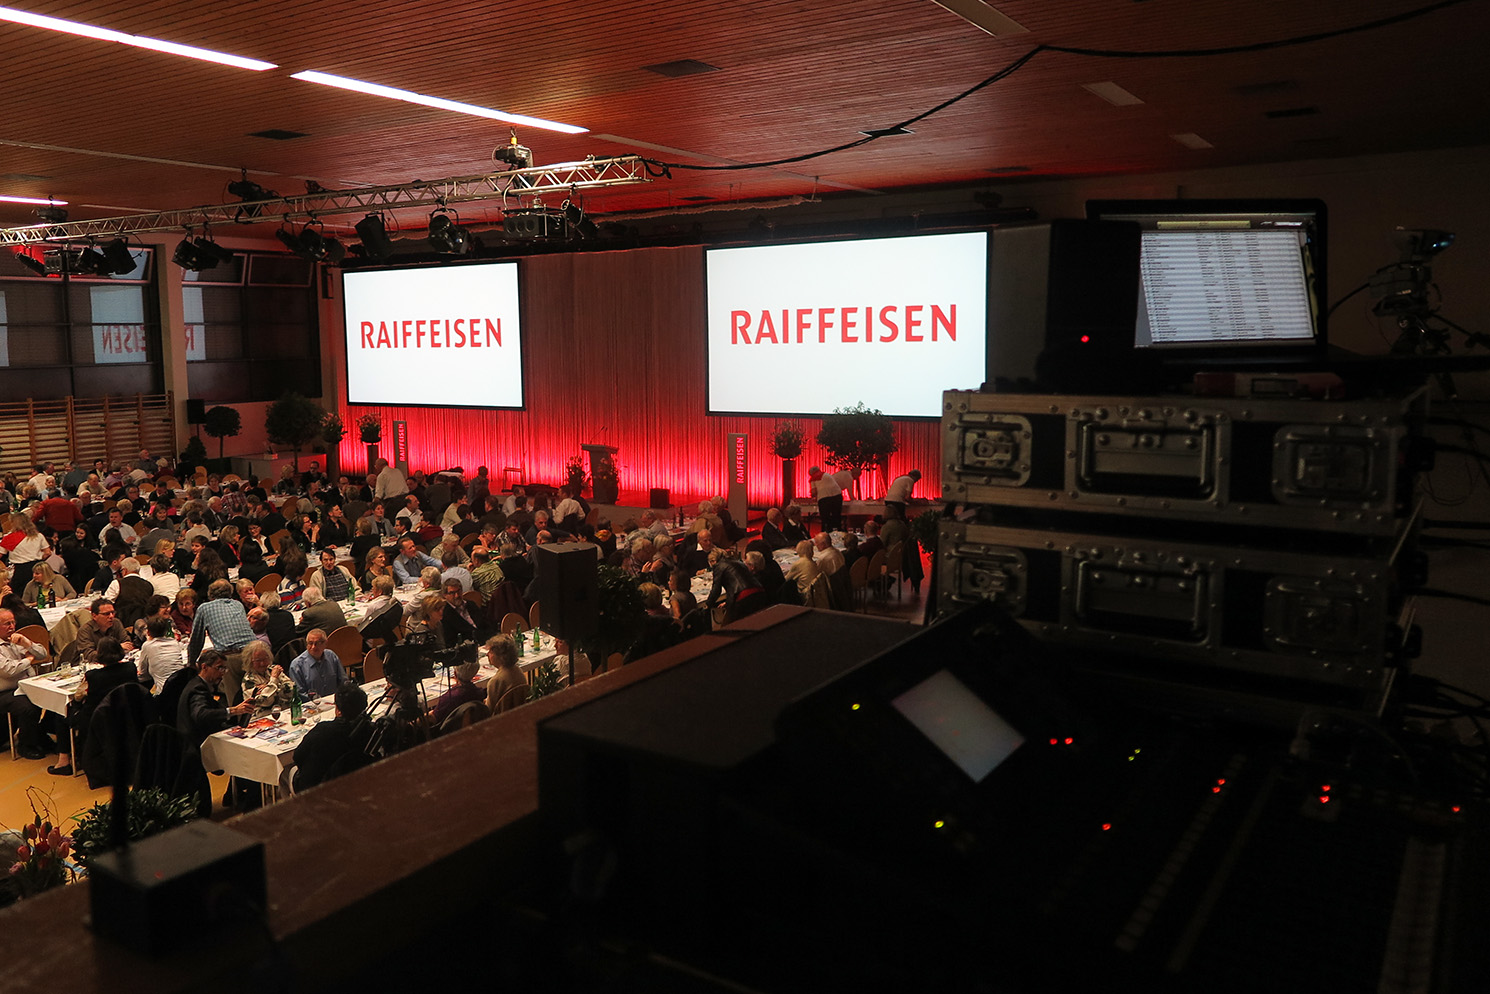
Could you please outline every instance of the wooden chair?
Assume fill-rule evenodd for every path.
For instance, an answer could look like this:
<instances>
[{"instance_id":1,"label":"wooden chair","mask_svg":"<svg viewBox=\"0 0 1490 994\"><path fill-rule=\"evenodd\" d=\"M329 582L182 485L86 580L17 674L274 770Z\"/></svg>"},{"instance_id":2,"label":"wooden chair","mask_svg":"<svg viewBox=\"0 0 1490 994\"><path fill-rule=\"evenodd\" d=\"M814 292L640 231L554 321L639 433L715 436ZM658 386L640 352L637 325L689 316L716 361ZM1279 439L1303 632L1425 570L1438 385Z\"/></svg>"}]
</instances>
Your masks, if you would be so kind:
<instances>
[{"instance_id":1,"label":"wooden chair","mask_svg":"<svg viewBox=\"0 0 1490 994\"><path fill-rule=\"evenodd\" d=\"M849 576L853 599L856 608L867 606L867 595L870 558L858 557L849 569Z\"/></svg>"},{"instance_id":2,"label":"wooden chair","mask_svg":"<svg viewBox=\"0 0 1490 994\"><path fill-rule=\"evenodd\" d=\"M540 628L540 607L539 602L535 601L530 607L528 617L529 623L529 627L536 628Z\"/></svg>"},{"instance_id":3,"label":"wooden chair","mask_svg":"<svg viewBox=\"0 0 1490 994\"><path fill-rule=\"evenodd\" d=\"M277 590L282 580L282 576L277 573L268 573L261 577L255 584L255 594L262 595Z\"/></svg>"},{"instance_id":4,"label":"wooden chair","mask_svg":"<svg viewBox=\"0 0 1490 994\"><path fill-rule=\"evenodd\" d=\"M142 567L149 565L152 558L151 554L143 553L139 553L134 558Z\"/></svg>"},{"instance_id":5,"label":"wooden chair","mask_svg":"<svg viewBox=\"0 0 1490 994\"><path fill-rule=\"evenodd\" d=\"M272 550L277 554L282 554L284 549L281 543L290 539L288 529L280 529L268 537L269 545Z\"/></svg>"},{"instance_id":6,"label":"wooden chair","mask_svg":"<svg viewBox=\"0 0 1490 994\"><path fill-rule=\"evenodd\" d=\"M481 532L473 532L460 540L459 547L464 550L468 550L480 542Z\"/></svg>"},{"instance_id":7,"label":"wooden chair","mask_svg":"<svg viewBox=\"0 0 1490 994\"><path fill-rule=\"evenodd\" d=\"M338 659L342 660L345 665L353 665L364 657L363 643L360 631L350 624L336 629L327 635L327 649L335 653Z\"/></svg>"},{"instance_id":8,"label":"wooden chair","mask_svg":"<svg viewBox=\"0 0 1490 994\"><path fill-rule=\"evenodd\" d=\"M45 649L49 657L51 653L51 636L49 631L41 625L29 625L20 629L15 633L23 636L40 645Z\"/></svg>"},{"instance_id":9,"label":"wooden chair","mask_svg":"<svg viewBox=\"0 0 1490 994\"><path fill-rule=\"evenodd\" d=\"M885 549L884 577L887 586L893 576L896 596L897 601L901 599L901 585L903 581L903 558L905 542L896 542Z\"/></svg>"},{"instance_id":10,"label":"wooden chair","mask_svg":"<svg viewBox=\"0 0 1490 994\"><path fill-rule=\"evenodd\" d=\"M463 595L463 599L477 609L485 607L485 596L478 590L474 588Z\"/></svg>"},{"instance_id":11,"label":"wooden chair","mask_svg":"<svg viewBox=\"0 0 1490 994\"><path fill-rule=\"evenodd\" d=\"M530 688L528 684L524 683L512 687L505 691L496 703L495 713L499 713L528 702L530 693Z\"/></svg>"},{"instance_id":12,"label":"wooden chair","mask_svg":"<svg viewBox=\"0 0 1490 994\"><path fill-rule=\"evenodd\" d=\"M236 474L230 473L220 478L220 482L225 485L229 483L242 482L242 478Z\"/></svg>"},{"instance_id":13,"label":"wooden chair","mask_svg":"<svg viewBox=\"0 0 1490 994\"><path fill-rule=\"evenodd\" d=\"M527 622L522 615L515 613L509 613L502 618L501 625L501 633L509 635L516 631L527 627Z\"/></svg>"},{"instance_id":14,"label":"wooden chair","mask_svg":"<svg viewBox=\"0 0 1490 994\"><path fill-rule=\"evenodd\" d=\"M85 585L81 593L86 596L92 593L95 580L95 578L90 578Z\"/></svg>"},{"instance_id":15,"label":"wooden chair","mask_svg":"<svg viewBox=\"0 0 1490 994\"><path fill-rule=\"evenodd\" d=\"M455 709L441 724L438 734L443 735L466 728L478 722L491 717L491 713L483 701L468 701Z\"/></svg>"},{"instance_id":16,"label":"wooden chair","mask_svg":"<svg viewBox=\"0 0 1490 994\"><path fill-rule=\"evenodd\" d=\"M881 589L884 577L884 570L886 558L886 549L880 548L868 560L868 567L866 579L866 583L870 588Z\"/></svg>"},{"instance_id":17,"label":"wooden chair","mask_svg":"<svg viewBox=\"0 0 1490 994\"><path fill-rule=\"evenodd\" d=\"M807 607L828 609L832 607L832 602L828 575L819 573L810 586L808 596L805 600Z\"/></svg>"},{"instance_id":18,"label":"wooden chair","mask_svg":"<svg viewBox=\"0 0 1490 994\"><path fill-rule=\"evenodd\" d=\"M195 467L193 474L193 481L198 486L205 486L208 482L209 475L206 467L200 465Z\"/></svg>"},{"instance_id":19,"label":"wooden chair","mask_svg":"<svg viewBox=\"0 0 1490 994\"><path fill-rule=\"evenodd\" d=\"M381 651L377 648L370 648L364 656L362 662L364 683L371 683L384 677L383 657Z\"/></svg>"}]
</instances>

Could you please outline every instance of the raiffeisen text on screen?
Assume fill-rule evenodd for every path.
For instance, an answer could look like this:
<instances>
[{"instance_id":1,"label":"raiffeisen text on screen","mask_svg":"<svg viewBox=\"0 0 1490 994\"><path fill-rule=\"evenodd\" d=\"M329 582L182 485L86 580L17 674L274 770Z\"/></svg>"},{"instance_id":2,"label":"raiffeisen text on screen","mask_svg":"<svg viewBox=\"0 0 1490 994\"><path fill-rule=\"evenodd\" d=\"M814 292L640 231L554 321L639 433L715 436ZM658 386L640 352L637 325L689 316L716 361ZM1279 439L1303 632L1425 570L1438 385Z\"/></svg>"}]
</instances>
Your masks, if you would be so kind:
<instances>
[{"instance_id":1,"label":"raiffeisen text on screen","mask_svg":"<svg viewBox=\"0 0 1490 994\"><path fill-rule=\"evenodd\" d=\"M386 321L360 321L360 347L368 349L394 348L399 349L476 348L502 347L501 319L472 317L451 319L417 319Z\"/></svg>"},{"instance_id":2,"label":"raiffeisen text on screen","mask_svg":"<svg viewBox=\"0 0 1490 994\"><path fill-rule=\"evenodd\" d=\"M824 308L785 308L778 310L731 310L730 315L730 345L829 343L868 343L957 341L957 304L912 304L906 305Z\"/></svg>"}]
</instances>

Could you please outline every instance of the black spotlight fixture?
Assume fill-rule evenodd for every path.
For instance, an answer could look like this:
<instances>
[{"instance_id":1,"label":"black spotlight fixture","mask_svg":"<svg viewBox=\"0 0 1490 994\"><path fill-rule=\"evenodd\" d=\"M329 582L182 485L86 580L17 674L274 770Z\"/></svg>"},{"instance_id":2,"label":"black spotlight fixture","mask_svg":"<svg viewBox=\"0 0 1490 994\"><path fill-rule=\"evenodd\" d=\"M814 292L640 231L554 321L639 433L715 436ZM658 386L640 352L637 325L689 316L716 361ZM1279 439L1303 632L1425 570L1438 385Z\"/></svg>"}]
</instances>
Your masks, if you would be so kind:
<instances>
[{"instance_id":1,"label":"black spotlight fixture","mask_svg":"<svg viewBox=\"0 0 1490 994\"><path fill-rule=\"evenodd\" d=\"M283 228L276 231L276 237L297 256L313 262L325 262L329 264L338 264L346 257L346 246L335 237L327 237L316 227L321 223L313 221L305 225L298 234Z\"/></svg>"},{"instance_id":2,"label":"black spotlight fixture","mask_svg":"<svg viewBox=\"0 0 1490 994\"><path fill-rule=\"evenodd\" d=\"M48 272L46 265L42 262L23 252L18 252L14 257L16 261L36 275L41 276L46 276Z\"/></svg>"},{"instance_id":3,"label":"black spotlight fixture","mask_svg":"<svg viewBox=\"0 0 1490 994\"><path fill-rule=\"evenodd\" d=\"M172 262L183 269L189 271L198 272L215 268L218 264L218 258L214 255L203 252L193 240L189 228L185 237L176 247L173 253Z\"/></svg>"},{"instance_id":4,"label":"black spotlight fixture","mask_svg":"<svg viewBox=\"0 0 1490 994\"><path fill-rule=\"evenodd\" d=\"M107 244L102 251L108 265L108 273L115 275L127 275L135 271L138 264L124 239L115 239Z\"/></svg>"},{"instance_id":5,"label":"black spotlight fixture","mask_svg":"<svg viewBox=\"0 0 1490 994\"><path fill-rule=\"evenodd\" d=\"M96 244L91 243L80 248L73 264L73 270L80 275L95 275L106 276L112 274L112 267L104 253L97 248Z\"/></svg>"},{"instance_id":6,"label":"black spotlight fixture","mask_svg":"<svg viewBox=\"0 0 1490 994\"><path fill-rule=\"evenodd\" d=\"M37 207L34 213L42 221L53 224L60 224L66 222L69 216L66 210L53 204Z\"/></svg>"},{"instance_id":7,"label":"black spotlight fixture","mask_svg":"<svg viewBox=\"0 0 1490 994\"><path fill-rule=\"evenodd\" d=\"M598 236L598 227L588 217L580 207L572 201L566 201L563 206L564 219L573 236L583 239L590 239Z\"/></svg>"},{"instance_id":8,"label":"black spotlight fixture","mask_svg":"<svg viewBox=\"0 0 1490 994\"><path fill-rule=\"evenodd\" d=\"M230 264L234 258L234 252L220 245L205 235L194 240L193 246L200 257L213 259L215 264Z\"/></svg>"},{"instance_id":9,"label":"black spotlight fixture","mask_svg":"<svg viewBox=\"0 0 1490 994\"><path fill-rule=\"evenodd\" d=\"M508 145L497 147L493 153L493 161L506 163L510 169L520 169L531 168L534 163L532 149L519 144L515 129L511 129ZM514 177L513 186L517 188L527 188L534 185L531 178L524 176Z\"/></svg>"},{"instance_id":10,"label":"black spotlight fixture","mask_svg":"<svg viewBox=\"0 0 1490 994\"><path fill-rule=\"evenodd\" d=\"M461 255L466 253L470 246L469 232L458 225L448 208L439 208L429 216L428 239L435 251L445 254Z\"/></svg>"},{"instance_id":11,"label":"black spotlight fixture","mask_svg":"<svg viewBox=\"0 0 1490 994\"><path fill-rule=\"evenodd\" d=\"M259 201L277 199L279 194L247 179L245 169L238 180L228 184L228 192L245 202ZM249 223L248 219L259 218L263 208L261 203L239 209L234 220L240 223Z\"/></svg>"},{"instance_id":12,"label":"black spotlight fixture","mask_svg":"<svg viewBox=\"0 0 1490 994\"><path fill-rule=\"evenodd\" d=\"M368 259L383 260L392 255L394 248L388 236L384 219L380 214L368 214L355 225L355 230L362 244L364 254Z\"/></svg>"}]
</instances>

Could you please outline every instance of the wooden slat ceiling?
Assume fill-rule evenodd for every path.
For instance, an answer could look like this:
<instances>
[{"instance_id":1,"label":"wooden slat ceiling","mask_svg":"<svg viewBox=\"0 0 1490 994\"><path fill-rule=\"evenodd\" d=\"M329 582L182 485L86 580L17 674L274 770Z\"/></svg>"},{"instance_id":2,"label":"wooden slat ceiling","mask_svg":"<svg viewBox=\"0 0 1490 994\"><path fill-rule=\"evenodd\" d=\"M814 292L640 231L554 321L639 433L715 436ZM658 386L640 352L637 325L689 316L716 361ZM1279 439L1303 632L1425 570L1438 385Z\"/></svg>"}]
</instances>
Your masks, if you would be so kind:
<instances>
[{"instance_id":1,"label":"wooden slat ceiling","mask_svg":"<svg viewBox=\"0 0 1490 994\"><path fill-rule=\"evenodd\" d=\"M952 97L1041 44L1109 50L1204 49L1329 32L1412 10L1397 0L1328 0L1310 5L1283 0L1006 0L996 6L1029 32L995 39L930 0L570 2L219 2L215 0L10 0L20 9L275 62L281 68L257 73L0 22L0 194L65 198L74 219L229 202L225 187L243 167L262 185L286 194L303 192L308 178L330 189L471 174L487 170L508 129L499 123L291 80L290 73L313 69L588 127L582 136L521 129L539 164L635 152L678 163L754 162L793 156L855 140L860 130L895 124ZM584 194L591 214L840 191L1006 182L1013 178L1144 172L1478 144L1490 137L1490 63L1480 51L1490 19L1484 0L1469 0L1402 23L1293 47L1214 57L1115 59L1043 51L1020 71L912 127L916 132L789 166L721 172L678 171L652 184ZM718 66L716 73L668 78L642 68L685 58ZM1115 81L1144 103L1115 108L1080 86ZM0 203L0 226L33 223L32 208ZM1215 147L1189 150L1170 136L1196 133ZM249 136L267 128L306 134L283 142ZM473 217L497 216L495 207L468 210Z\"/></svg>"}]
</instances>

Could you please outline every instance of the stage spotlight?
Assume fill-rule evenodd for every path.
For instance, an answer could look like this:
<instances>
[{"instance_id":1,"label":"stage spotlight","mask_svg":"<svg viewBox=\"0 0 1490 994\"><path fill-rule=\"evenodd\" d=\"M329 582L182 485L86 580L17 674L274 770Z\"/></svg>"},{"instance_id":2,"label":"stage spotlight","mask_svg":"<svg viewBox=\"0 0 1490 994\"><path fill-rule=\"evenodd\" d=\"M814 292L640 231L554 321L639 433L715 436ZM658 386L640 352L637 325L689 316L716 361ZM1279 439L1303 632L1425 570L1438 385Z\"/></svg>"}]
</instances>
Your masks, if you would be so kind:
<instances>
[{"instance_id":1,"label":"stage spotlight","mask_svg":"<svg viewBox=\"0 0 1490 994\"><path fill-rule=\"evenodd\" d=\"M37 217L46 223L58 224L66 222L69 216L65 209L52 205L45 205L37 208L34 212Z\"/></svg>"},{"instance_id":2,"label":"stage spotlight","mask_svg":"<svg viewBox=\"0 0 1490 994\"><path fill-rule=\"evenodd\" d=\"M109 264L108 272L115 275L126 275L132 273L137 268L138 264L124 239L114 239L103 250L103 254Z\"/></svg>"},{"instance_id":3,"label":"stage spotlight","mask_svg":"<svg viewBox=\"0 0 1490 994\"><path fill-rule=\"evenodd\" d=\"M235 181L228 184L228 192L245 202L277 199L280 195L275 191L266 189L258 184L248 180L245 175L239 181ZM263 205L256 205L248 207L241 208L234 219L242 222L244 218L256 218L262 213Z\"/></svg>"},{"instance_id":4,"label":"stage spotlight","mask_svg":"<svg viewBox=\"0 0 1490 994\"><path fill-rule=\"evenodd\" d=\"M235 257L233 252L204 236L195 239L193 245L200 258L210 258L217 264L224 264L231 263Z\"/></svg>"},{"instance_id":5,"label":"stage spotlight","mask_svg":"<svg viewBox=\"0 0 1490 994\"><path fill-rule=\"evenodd\" d=\"M275 233L277 238L293 253L299 255L302 251L302 247L300 239L294 233L283 228L279 228Z\"/></svg>"},{"instance_id":6,"label":"stage spotlight","mask_svg":"<svg viewBox=\"0 0 1490 994\"><path fill-rule=\"evenodd\" d=\"M508 163L510 169L520 169L531 168L534 162L532 150L520 144L514 128L510 133L509 144L495 149L493 153L493 161ZM533 179L523 176L513 178L513 186L517 188L527 188L533 185Z\"/></svg>"},{"instance_id":7,"label":"stage spotlight","mask_svg":"<svg viewBox=\"0 0 1490 994\"><path fill-rule=\"evenodd\" d=\"M361 242L365 256L374 260L382 260L392 255L394 247L387 234L384 219L379 214L368 214L355 225L355 230Z\"/></svg>"},{"instance_id":8,"label":"stage spotlight","mask_svg":"<svg viewBox=\"0 0 1490 994\"><path fill-rule=\"evenodd\" d=\"M564 218L573 235L582 239L592 238L598 236L598 227L588 218L580 207L571 201L566 201L563 207Z\"/></svg>"},{"instance_id":9,"label":"stage spotlight","mask_svg":"<svg viewBox=\"0 0 1490 994\"><path fill-rule=\"evenodd\" d=\"M96 246L91 244L80 249L73 265L74 271L81 275L97 275L106 276L112 274L112 268L110 262L103 252L99 251Z\"/></svg>"},{"instance_id":10,"label":"stage spotlight","mask_svg":"<svg viewBox=\"0 0 1490 994\"><path fill-rule=\"evenodd\" d=\"M47 268L44 263L25 253L17 253L15 256L16 261L29 270L39 276L43 276L47 275Z\"/></svg>"},{"instance_id":11,"label":"stage spotlight","mask_svg":"<svg viewBox=\"0 0 1490 994\"><path fill-rule=\"evenodd\" d=\"M214 268L219 264L217 258L207 255L197 248L189 235L178 244L173 253L172 262L185 270L198 272Z\"/></svg>"},{"instance_id":12,"label":"stage spotlight","mask_svg":"<svg viewBox=\"0 0 1490 994\"><path fill-rule=\"evenodd\" d=\"M324 252L323 261L329 265L339 265L345 258L347 254L347 246L338 239L332 237L324 239Z\"/></svg>"},{"instance_id":13,"label":"stage spotlight","mask_svg":"<svg viewBox=\"0 0 1490 994\"><path fill-rule=\"evenodd\" d=\"M430 215L428 238L431 245L437 252L458 255L466 253L469 247L469 233L459 226L449 213L437 211Z\"/></svg>"}]
</instances>

